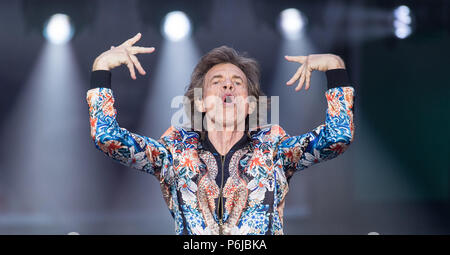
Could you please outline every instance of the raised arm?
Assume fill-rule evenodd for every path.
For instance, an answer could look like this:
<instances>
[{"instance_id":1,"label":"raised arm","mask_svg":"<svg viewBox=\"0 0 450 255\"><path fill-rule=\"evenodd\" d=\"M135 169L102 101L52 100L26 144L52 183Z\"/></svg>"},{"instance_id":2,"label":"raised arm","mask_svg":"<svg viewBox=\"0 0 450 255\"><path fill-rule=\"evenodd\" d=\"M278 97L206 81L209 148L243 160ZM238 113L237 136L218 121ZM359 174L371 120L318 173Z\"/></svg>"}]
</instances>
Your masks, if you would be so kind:
<instances>
[{"instance_id":1,"label":"raised arm","mask_svg":"<svg viewBox=\"0 0 450 255\"><path fill-rule=\"evenodd\" d=\"M337 56L329 54L320 54L316 55L291 57L286 57L287 60L302 63L302 65L291 80L286 83L291 86L298 79L300 79L296 92L300 90L306 81L305 89L309 89L311 73L313 70L317 70L326 72L328 89L325 93L325 97L328 105L326 113L325 123L305 134L297 136L290 136L283 132L278 149L288 176L292 175L295 171L304 169L314 164L331 159L343 153L352 141L354 132L353 114L354 94L354 89L349 81L344 62Z\"/></svg>"},{"instance_id":2,"label":"raised arm","mask_svg":"<svg viewBox=\"0 0 450 255\"><path fill-rule=\"evenodd\" d=\"M111 88L111 69L124 64L129 68L131 77L137 79L134 70L135 66L143 76L145 72L140 64L135 54L142 53L150 53L154 51L154 48L137 47L132 45L140 39L141 35L140 33L117 47L111 47L111 49L101 54L94 62L91 75L91 88L87 93L87 102L89 106L89 112L91 132L91 136L95 143L96 147L110 157L125 165L153 174L161 179L164 174L160 172L162 165L167 164L168 152L164 145L160 140L156 140L143 136L132 133L125 129L120 127L116 119L117 112L114 106L114 97Z\"/></svg>"}]
</instances>

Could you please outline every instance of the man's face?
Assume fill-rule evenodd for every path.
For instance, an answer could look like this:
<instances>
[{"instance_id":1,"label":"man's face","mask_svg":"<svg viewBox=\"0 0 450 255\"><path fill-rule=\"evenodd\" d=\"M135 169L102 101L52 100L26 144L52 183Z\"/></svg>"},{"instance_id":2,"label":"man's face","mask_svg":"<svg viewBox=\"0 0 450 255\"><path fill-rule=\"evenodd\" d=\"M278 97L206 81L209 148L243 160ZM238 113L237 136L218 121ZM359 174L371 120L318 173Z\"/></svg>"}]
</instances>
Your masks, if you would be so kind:
<instances>
[{"instance_id":1,"label":"man's face","mask_svg":"<svg viewBox=\"0 0 450 255\"><path fill-rule=\"evenodd\" d=\"M240 68L230 63L222 63L214 66L206 73L204 82L203 93L203 111L206 112L206 116L216 125L216 128L235 127L242 131L245 126L245 119L249 111L249 104L247 103L248 93L248 89L247 78Z\"/></svg>"}]
</instances>

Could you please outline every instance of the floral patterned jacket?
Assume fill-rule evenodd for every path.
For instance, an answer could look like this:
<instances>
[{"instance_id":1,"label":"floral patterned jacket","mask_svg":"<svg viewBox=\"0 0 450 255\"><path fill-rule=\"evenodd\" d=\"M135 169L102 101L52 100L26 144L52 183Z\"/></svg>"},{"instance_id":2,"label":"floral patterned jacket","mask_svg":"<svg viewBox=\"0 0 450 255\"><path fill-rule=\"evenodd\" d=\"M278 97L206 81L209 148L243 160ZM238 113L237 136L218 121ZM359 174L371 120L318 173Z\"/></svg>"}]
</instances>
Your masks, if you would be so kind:
<instances>
[{"instance_id":1,"label":"floral patterned jacket","mask_svg":"<svg viewBox=\"0 0 450 255\"><path fill-rule=\"evenodd\" d=\"M290 177L296 172L322 161L331 159L344 152L353 139L354 128L353 119L354 88L350 85L344 69L327 70L328 90L324 93L328 104L325 122L310 132L299 136L289 136L279 125L269 125L249 132L241 138L225 156L220 155L214 148L206 135L179 127L171 127L157 140L133 133L119 126L116 120L113 92L110 88L111 72L97 71L92 73L91 88L87 93L87 101L89 105L91 136L97 148L107 155L123 164L154 175L159 181L164 198L175 221L175 234L283 234L283 211Z\"/></svg>"}]
</instances>

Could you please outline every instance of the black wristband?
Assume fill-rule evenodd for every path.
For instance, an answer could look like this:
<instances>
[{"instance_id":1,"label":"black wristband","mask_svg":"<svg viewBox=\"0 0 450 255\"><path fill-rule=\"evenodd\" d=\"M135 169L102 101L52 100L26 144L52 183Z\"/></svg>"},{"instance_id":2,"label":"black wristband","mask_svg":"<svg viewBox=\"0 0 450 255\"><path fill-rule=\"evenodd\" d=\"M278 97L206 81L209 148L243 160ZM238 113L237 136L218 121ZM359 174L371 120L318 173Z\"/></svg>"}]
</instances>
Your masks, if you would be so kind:
<instances>
[{"instance_id":1,"label":"black wristband","mask_svg":"<svg viewBox=\"0 0 450 255\"><path fill-rule=\"evenodd\" d=\"M97 87L111 88L111 72L106 70L98 70L96 71L92 71L91 73L90 88L99 88Z\"/></svg>"},{"instance_id":2,"label":"black wristband","mask_svg":"<svg viewBox=\"0 0 450 255\"><path fill-rule=\"evenodd\" d=\"M352 86L347 73L346 69L333 69L326 71L327 83L328 90L329 89L337 87Z\"/></svg>"}]
</instances>

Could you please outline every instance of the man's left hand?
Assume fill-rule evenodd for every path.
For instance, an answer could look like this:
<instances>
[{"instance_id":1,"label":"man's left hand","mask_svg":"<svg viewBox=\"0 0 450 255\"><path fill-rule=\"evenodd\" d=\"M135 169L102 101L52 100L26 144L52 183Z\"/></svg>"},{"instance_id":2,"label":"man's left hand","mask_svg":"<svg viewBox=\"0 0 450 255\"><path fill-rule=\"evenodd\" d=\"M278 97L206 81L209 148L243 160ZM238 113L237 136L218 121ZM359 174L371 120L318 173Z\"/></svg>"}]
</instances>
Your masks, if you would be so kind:
<instances>
[{"instance_id":1,"label":"man's left hand","mask_svg":"<svg viewBox=\"0 0 450 255\"><path fill-rule=\"evenodd\" d=\"M345 65L343 60L339 56L331 54L313 54L306 56L285 56L286 60L293 62L301 63L302 64L298 69L291 79L285 84L289 86L294 85L294 82L300 79L298 85L295 89L295 91L299 91L302 87L306 80L305 90L309 90L310 84L311 74L313 70L323 71L324 72L333 69L345 69Z\"/></svg>"}]
</instances>

